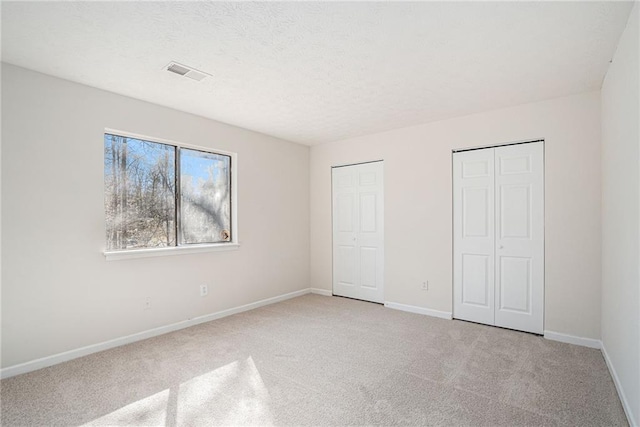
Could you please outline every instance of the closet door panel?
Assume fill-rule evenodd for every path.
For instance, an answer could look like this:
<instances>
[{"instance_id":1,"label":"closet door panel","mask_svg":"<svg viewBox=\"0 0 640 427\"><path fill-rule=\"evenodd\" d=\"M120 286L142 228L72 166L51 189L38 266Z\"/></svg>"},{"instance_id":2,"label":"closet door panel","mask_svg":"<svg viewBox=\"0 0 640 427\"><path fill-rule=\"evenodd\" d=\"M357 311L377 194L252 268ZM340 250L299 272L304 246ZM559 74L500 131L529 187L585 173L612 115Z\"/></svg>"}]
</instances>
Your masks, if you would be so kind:
<instances>
[{"instance_id":1,"label":"closet door panel","mask_svg":"<svg viewBox=\"0 0 640 427\"><path fill-rule=\"evenodd\" d=\"M454 188L453 201L454 223L454 318L489 324L494 324L494 270L495 266L494 253L494 204L494 156L492 148L458 153L453 155L453 174Z\"/></svg>"},{"instance_id":2,"label":"closet door panel","mask_svg":"<svg viewBox=\"0 0 640 427\"><path fill-rule=\"evenodd\" d=\"M495 209L496 249L495 266L495 325L535 333L543 333L544 278L544 196L543 143L539 142L495 148L495 186L496 190Z\"/></svg>"}]
</instances>

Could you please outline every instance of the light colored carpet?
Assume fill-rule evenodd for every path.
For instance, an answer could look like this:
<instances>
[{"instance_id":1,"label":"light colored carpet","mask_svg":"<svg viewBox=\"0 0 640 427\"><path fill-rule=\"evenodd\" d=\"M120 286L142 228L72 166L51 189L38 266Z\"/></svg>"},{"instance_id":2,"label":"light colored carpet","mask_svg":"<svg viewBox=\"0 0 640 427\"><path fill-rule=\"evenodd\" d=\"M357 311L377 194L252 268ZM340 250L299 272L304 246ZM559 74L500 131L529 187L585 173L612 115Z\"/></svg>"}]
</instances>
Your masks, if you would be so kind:
<instances>
[{"instance_id":1,"label":"light colored carpet","mask_svg":"<svg viewBox=\"0 0 640 427\"><path fill-rule=\"evenodd\" d=\"M459 321L450 321L396 311L374 304L335 297L308 295L89 356L1 381L2 425L173 425L389 425L506 426L543 425L608 426L627 425L624 413L600 351L549 341L537 336Z\"/></svg>"}]
</instances>

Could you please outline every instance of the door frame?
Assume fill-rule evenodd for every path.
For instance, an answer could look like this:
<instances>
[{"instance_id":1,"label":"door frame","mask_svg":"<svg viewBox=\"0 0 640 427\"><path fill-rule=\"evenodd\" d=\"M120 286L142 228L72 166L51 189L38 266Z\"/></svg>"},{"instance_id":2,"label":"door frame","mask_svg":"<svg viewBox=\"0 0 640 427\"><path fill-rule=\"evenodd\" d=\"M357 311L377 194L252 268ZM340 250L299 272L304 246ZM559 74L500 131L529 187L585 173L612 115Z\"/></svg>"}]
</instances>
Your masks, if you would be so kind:
<instances>
[{"instance_id":1,"label":"door frame","mask_svg":"<svg viewBox=\"0 0 640 427\"><path fill-rule=\"evenodd\" d=\"M516 145L541 142L543 149L543 184L542 188L543 194L543 233L544 237L543 246L543 281L542 286L543 296L542 323L543 335L546 321L546 269L547 265L546 254L546 209L547 205L546 192L546 140L542 137L529 139L499 143L489 145L471 146L463 148L457 148L451 149L450 163L451 177L451 237L451 258L452 262L451 279L451 297L452 307L451 305L452 320L460 320L455 318L454 305L455 301L454 288L454 274L455 252L454 243L455 239L454 204L454 177L453 172L454 154L460 152L502 147ZM493 325L493 327L503 327Z\"/></svg>"},{"instance_id":2,"label":"door frame","mask_svg":"<svg viewBox=\"0 0 640 427\"><path fill-rule=\"evenodd\" d=\"M334 213L333 190L333 169L362 165L381 162L383 166L383 181L382 185L383 191L383 210L382 214L383 236L383 258L382 269L383 281L382 286L383 302L379 303L371 301L366 301L376 304L385 304L385 288L384 284L385 264L385 255L384 250L385 246L384 235L384 205L385 207L384 198L384 158L379 159L331 165L330 170L331 206L330 204L331 212L331 269L331 296L337 296L334 292L334 245L334 218L333 211Z\"/></svg>"}]
</instances>

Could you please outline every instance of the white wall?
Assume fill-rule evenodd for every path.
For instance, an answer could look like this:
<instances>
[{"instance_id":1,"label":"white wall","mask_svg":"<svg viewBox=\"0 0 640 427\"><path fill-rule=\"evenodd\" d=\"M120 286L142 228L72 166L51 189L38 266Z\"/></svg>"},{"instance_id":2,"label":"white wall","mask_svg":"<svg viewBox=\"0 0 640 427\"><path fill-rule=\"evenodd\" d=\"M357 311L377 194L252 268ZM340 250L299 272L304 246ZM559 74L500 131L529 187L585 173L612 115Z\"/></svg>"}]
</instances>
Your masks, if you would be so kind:
<instances>
[{"instance_id":1,"label":"white wall","mask_svg":"<svg viewBox=\"0 0 640 427\"><path fill-rule=\"evenodd\" d=\"M640 105L639 24L640 6L636 3L604 81L602 89L602 275L602 337L603 347L618 380L629 418L637 425L640 421L640 215Z\"/></svg>"},{"instance_id":2,"label":"white wall","mask_svg":"<svg viewBox=\"0 0 640 427\"><path fill-rule=\"evenodd\" d=\"M309 148L246 130L4 64L2 70L2 267L2 366L6 367L27 361L309 287ZM195 254L106 262L102 253L105 243L103 176L103 133L105 127L238 153L238 201L240 249L236 251ZM199 296L199 284L209 284L209 295L204 299ZM143 310L144 297L151 297L151 310Z\"/></svg>"},{"instance_id":3,"label":"white wall","mask_svg":"<svg viewBox=\"0 0 640 427\"><path fill-rule=\"evenodd\" d=\"M452 312L452 236L451 149L539 138L545 138L546 193L545 220L546 253L545 292L545 330L593 339L600 338L600 201L600 92L593 92L381 133L312 147L311 155L311 282L313 287L331 289L331 166L380 159L385 160L385 300L440 311ZM421 291L420 283L429 279L430 291Z\"/></svg>"}]
</instances>

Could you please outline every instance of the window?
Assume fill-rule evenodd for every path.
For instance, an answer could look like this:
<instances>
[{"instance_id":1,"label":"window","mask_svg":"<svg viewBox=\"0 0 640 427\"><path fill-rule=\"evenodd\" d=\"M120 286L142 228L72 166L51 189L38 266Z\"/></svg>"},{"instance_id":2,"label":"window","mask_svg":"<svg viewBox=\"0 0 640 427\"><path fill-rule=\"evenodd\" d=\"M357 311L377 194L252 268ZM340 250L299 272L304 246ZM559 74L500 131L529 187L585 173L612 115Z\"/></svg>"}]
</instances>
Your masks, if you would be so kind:
<instances>
[{"instance_id":1,"label":"window","mask_svg":"<svg viewBox=\"0 0 640 427\"><path fill-rule=\"evenodd\" d=\"M233 241L232 228L232 194L231 189L232 155L190 148L109 133L104 134L104 172L107 251L116 251L138 249L165 248L201 244L228 243Z\"/></svg>"}]
</instances>

